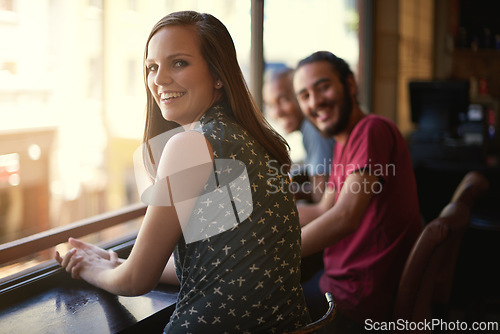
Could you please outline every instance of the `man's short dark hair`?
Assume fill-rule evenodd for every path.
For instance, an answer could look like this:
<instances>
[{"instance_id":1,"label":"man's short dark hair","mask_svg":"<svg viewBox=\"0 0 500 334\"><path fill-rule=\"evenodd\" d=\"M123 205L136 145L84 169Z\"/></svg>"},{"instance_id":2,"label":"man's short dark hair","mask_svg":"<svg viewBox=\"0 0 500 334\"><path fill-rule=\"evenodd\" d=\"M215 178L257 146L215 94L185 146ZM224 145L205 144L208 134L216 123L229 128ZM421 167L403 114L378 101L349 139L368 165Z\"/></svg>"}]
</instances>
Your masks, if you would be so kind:
<instances>
[{"instance_id":1,"label":"man's short dark hair","mask_svg":"<svg viewBox=\"0 0 500 334\"><path fill-rule=\"evenodd\" d=\"M303 59L299 61L296 69L298 69L302 66L313 63L321 61L327 61L338 74L340 80L342 84L346 85L348 76L353 75L353 73L349 66L345 60L336 56L332 53L327 51L318 51Z\"/></svg>"}]
</instances>

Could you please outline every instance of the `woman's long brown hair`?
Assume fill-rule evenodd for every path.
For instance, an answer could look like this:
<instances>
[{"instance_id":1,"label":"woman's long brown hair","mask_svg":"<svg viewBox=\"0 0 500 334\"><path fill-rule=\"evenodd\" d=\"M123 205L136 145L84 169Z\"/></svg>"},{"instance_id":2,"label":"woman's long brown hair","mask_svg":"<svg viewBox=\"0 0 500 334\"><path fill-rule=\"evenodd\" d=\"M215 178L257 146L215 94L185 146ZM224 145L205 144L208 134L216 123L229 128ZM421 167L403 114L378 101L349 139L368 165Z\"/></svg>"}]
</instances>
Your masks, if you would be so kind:
<instances>
[{"instance_id":1,"label":"woman's long brown hair","mask_svg":"<svg viewBox=\"0 0 500 334\"><path fill-rule=\"evenodd\" d=\"M157 31L166 26L187 26L191 25L197 27L202 55L206 61L213 76L222 81L224 90L223 99L230 104L233 116L240 125L250 133L252 137L264 147L274 159L283 165L283 170L289 170L291 162L288 152L289 147L285 140L271 127L257 106L249 90L237 60L236 52L233 41L226 27L216 18L209 14L192 11L173 12L161 19L152 29L147 41L144 53L144 61L148 55L148 46L151 39ZM156 136L179 126L178 124L165 120L148 87L147 82L148 70L144 65L144 77L147 94L146 121L143 142L148 150L147 155L150 156L148 141Z\"/></svg>"}]
</instances>

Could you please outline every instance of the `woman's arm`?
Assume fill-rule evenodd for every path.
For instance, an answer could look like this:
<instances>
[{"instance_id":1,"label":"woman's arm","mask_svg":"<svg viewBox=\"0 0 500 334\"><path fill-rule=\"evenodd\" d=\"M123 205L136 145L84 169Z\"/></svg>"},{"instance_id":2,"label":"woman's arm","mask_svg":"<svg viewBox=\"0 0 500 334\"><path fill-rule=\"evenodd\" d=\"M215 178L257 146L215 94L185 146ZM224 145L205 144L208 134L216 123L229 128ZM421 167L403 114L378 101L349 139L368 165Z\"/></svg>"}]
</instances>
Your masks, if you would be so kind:
<instances>
[{"instance_id":1,"label":"woman's arm","mask_svg":"<svg viewBox=\"0 0 500 334\"><path fill-rule=\"evenodd\" d=\"M178 286L180 285L180 283L176 274L175 269L174 258L170 257L163 271L160 279L160 283Z\"/></svg>"},{"instance_id":2,"label":"woman's arm","mask_svg":"<svg viewBox=\"0 0 500 334\"><path fill-rule=\"evenodd\" d=\"M77 271L80 277L91 284L115 294L124 295L140 295L148 292L156 286L161 278L174 247L182 233L181 225L179 220L187 216L191 206L186 205L186 196L190 197L193 204L196 199L194 195L201 193L211 172L211 150L202 134L192 131L178 134L171 138L165 147L158 165L157 180L168 177L166 185L171 183L178 185L155 191L155 196L170 196L174 206L149 206L147 210L137 238L129 257L122 263L116 258L106 259L88 250L77 250L75 254L68 254L60 263L70 272ZM188 173L181 173L183 180L168 180L176 175L197 166L195 176ZM176 211L176 198L183 199L182 212ZM200 166L208 166L205 168L197 168Z\"/></svg>"},{"instance_id":3,"label":"woman's arm","mask_svg":"<svg viewBox=\"0 0 500 334\"><path fill-rule=\"evenodd\" d=\"M101 257L106 260L110 260L114 251L108 251L102 248L95 245L90 244L81 240L73 238L69 238L68 242L74 248L68 254L69 257L73 256L78 250L86 250L89 252L93 252L96 256ZM163 271L160 279L160 283L173 285L177 286L180 284L175 271L174 259L172 255L168 261ZM55 256L58 262L62 264L63 259L57 251ZM75 269L74 274L75 274L74 279L80 279L78 272ZM122 264L126 259L118 258L117 260L119 264ZM69 261L69 259L65 261Z\"/></svg>"},{"instance_id":4,"label":"woman's arm","mask_svg":"<svg viewBox=\"0 0 500 334\"><path fill-rule=\"evenodd\" d=\"M56 260L75 278L80 278L97 287L118 295L131 296L142 295L152 290L158 283L173 249L181 233L181 229L177 219L174 207L166 207L150 206L147 210L144 220L130 255L126 260L118 259L116 253L110 251L108 257L89 249L74 248L62 258L56 254Z\"/></svg>"},{"instance_id":5,"label":"woman's arm","mask_svg":"<svg viewBox=\"0 0 500 334\"><path fill-rule=\"evenodd\" d=\"M80 274L81 277L90 283L112 293L120 295L142 295L152 290L158 283L172 251L182 232L177 217L174 207L166 207L150 206L147 210L144 220L135 243L129 256L122 264L110 270L101 270L98 266L89 268L89 273L86 277L83 268Z\"/></svg>"}]
</instances>

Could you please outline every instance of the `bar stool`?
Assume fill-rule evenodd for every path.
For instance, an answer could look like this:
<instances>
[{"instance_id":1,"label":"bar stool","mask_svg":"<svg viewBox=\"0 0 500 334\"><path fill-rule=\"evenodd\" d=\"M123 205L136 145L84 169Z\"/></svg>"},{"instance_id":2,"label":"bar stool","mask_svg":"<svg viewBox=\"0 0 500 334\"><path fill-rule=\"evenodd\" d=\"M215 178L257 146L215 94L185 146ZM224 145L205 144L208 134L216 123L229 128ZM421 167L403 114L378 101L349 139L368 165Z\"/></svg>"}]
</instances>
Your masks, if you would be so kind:
<instances>
[{"instance_id":1,"label":"bar stool","mask_svg":"<svg viewBox=\"0 0 500 334\"><path fill-rule=\"evenodd\" d=\"M324 327L334 319L336 312L336 304L331 293L328 292L324 294L329 306L327 311L323 317L317 320L298 329L291 331L287 331L282 334L301 334L312 333Z\"/></svg>"}]
</instances>

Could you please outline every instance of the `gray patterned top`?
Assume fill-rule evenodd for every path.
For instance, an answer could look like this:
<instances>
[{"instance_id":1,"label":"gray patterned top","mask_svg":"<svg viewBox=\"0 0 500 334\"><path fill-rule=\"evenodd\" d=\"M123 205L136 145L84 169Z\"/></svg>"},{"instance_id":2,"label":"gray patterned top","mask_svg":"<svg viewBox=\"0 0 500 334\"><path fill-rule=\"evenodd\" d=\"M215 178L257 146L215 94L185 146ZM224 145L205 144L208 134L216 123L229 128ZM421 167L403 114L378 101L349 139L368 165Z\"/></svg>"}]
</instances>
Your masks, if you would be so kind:
<instances>
[{"instance_id":1,"label":"gray patterned top","mask_svg":"<svg viewBox=\"0 0 500 334\"><path fill-rule=\"evenodd\" d=\"M218 106L209 110L200 120L200 131L212 145L214 157L215 185L207 185L216 194L223 187L231 200L215 200L200 196L191 215L190 222L208 221L215 223L228 215L233 219L226 219L220 233L208 233L208 237L186 240L184 232L174 250L177 275L181 283L176 309L165 329L165 333L280 333L286 329L293 329L304 325L310 321L300 283L300 229L297 211L292 193L288 189L288 175L280 172L278 163L237 123ZM207 208L217 212L217 217L207 217ZM245 194L251 194L249 203L245 198ZM230 178L223 178L224 173L232 174ZM240 182L230 182L238 179L244 180ZM234 161L233 167L227 162Z\"/></svg>"}]
</instances>

